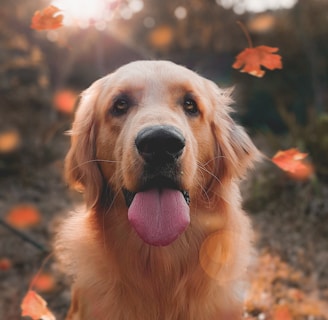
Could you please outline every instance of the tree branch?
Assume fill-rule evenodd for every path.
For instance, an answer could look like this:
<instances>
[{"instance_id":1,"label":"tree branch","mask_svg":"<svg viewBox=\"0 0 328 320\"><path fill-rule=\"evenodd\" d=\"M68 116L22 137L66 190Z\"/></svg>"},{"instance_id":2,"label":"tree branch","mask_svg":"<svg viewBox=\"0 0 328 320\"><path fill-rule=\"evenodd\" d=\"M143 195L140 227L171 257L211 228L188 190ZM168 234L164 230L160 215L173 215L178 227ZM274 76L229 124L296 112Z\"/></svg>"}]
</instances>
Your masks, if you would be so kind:
<instances>
[{"instance_id":1,"label":"tree branch","mask_svg":"<svg viewBox=\"0 0 328 320\"><path fill-rule=\"evenodd\" d=\"M45 253L49 253L50 252L48 248L45 246L39 243L26 234L19 230L15 228L6 222L1 218L0 219L0 224L12 233L17 236L24 241L29 243L37 249Z\"/></svg>"}]
</instances>

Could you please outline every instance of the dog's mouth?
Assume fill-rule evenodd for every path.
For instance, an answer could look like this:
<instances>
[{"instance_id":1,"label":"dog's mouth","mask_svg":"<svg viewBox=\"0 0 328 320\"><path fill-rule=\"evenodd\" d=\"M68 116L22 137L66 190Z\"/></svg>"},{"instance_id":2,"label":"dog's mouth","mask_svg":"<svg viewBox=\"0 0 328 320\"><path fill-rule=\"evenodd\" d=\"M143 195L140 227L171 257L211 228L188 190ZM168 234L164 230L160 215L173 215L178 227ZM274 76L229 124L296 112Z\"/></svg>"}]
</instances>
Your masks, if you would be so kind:
<instances>
[{"instance_id":1,"label":"dog's mouth","mask_svg":"<svg viewBox=\"0 0 328 320\"><path fill-rule=\"evenodd\" d=\"M143 241L151 245L158 246L166 246L170 244L180 236L186 229L190 222L189 206L190 200L188 192L179 188L173 181L158 178L148 182L139 192L133 192L123 189L123 192L128 209L128 219L132 226Z\"/></svg>"},{"instance_id":2,"label":"dog's mouth","mask_svg":"<svg viewBox=\"0 0 328 320\"><path fill-rule=\"evenodd\" d=\"M130 207L136 194L139 192L142 192L153 189L170 189L174 190L179 191L181 192L185 200L188 205L190 204L190 199L189 192L180 188L177 183L170 179L165 177L157 177L153 179L150 179L152 180L146 182L143 187L140 188L140 191L136 192L132 192L124 188L122 189L125 201L128 208Z\"/></svg>"}]
</instances>

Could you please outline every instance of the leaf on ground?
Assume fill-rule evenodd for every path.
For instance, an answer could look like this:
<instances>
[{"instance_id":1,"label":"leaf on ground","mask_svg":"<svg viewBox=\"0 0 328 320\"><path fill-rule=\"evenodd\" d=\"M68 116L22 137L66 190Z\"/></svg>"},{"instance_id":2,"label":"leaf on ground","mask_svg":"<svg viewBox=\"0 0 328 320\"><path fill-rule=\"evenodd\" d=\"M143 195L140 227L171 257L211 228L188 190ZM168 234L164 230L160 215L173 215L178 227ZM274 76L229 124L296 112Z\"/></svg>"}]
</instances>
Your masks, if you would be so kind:
<instances>
[{"instance_id":1,"label":"leaf on ground","mask_svg":"<svg viewBox=\"0 0 328 320\"><path fill-rule=\"evenodd\" d=\"M41 215L37 208L31 204L22 204L14 207L10 210L6 217L6 221L11 225L15 227L24 229L39 224L41 220Z\"/></svg>"},{"instance_id":2,"label":"leaf on ground","mask_svg":"<svg viewBox=\"0 0 328 320\"><path fill-rule=\"evenodd\" d=\"M56 92L53 98L53 102L54 106L57 110L66 114L72 114L74 111L75 104L78 96L76 92L72 90L68 89L64 89L57 92Z\"/></svg>"},{"instance_id":3,"label":"leaf on ground","mask_svg":"<svg viewBox=\"0 0 328 320\"><path fill-rule=\"evenodd\" d=\"M296 147L291 149L277 152L272 159L272 162L276 164L279 168L287 172L291 177L295 179L304 180L310 177L313 173L313 167L310 163L305 161L305 158L309 155L306 153L301 153Z\"/></svg>"},{"instance_id":4,"label":"leaf on ground","mask_svg":"<svg viewBox=\"0 0 328 320\"><path fill-rule=\"evenodd\" d=\"M35 278L32 280L32 284L31 286L35 289L42 292L48 292L53 290L55 286L55 281L54 277L50 274L46 273L39 273L41 274L37 274Z\"/></svg>"},{"instance_id":5,"label":"leaf on ground","mask_svg":"<svg viewBox=\"0 0 328 320\"><path fill-rule=\"evenodd\" d=\"M262 45L257 47L251 48L247 48L237 55L236 60L232 66L234 69L238 69L243 68L239 71L244 72L257 77L264 77L265 71L260 67L262 66L270 70L278 69L282 69L282 65L281 56L275 53L280 49L276 48Z\"/></svg>"},{"instance_id":6,"label":"leaf on ground","mask_svg":"<svg viewBox=\"0 0 328 320\"><path fill-rule=\"evenodd\" d=\"M41 11L37 11L35 12L33 18L32 16L31 28L37 30L49 30L61 28L63 20L63 16L64 15L60 14L60 9L52 5L50 5Z\"/></svg>"},{"instance_id":7,"label":"leaf on ground","mask_svg":"<svg viewBox=\"0 0 328 320\"><path fill-rule=\"evenodd\" d=\"M27 316L33 319L34 320L40 320L38 319L47 320L56 320L56 319L52 312L47 308L47 304L45 300L34 291L33 290L29 290L23 299L21 306L22 313L20 314L24 317Z\"/></svg>"},{"instance_id":8,"label":"leaf on ground","mask_svg":"<svg viewBox=\"0 0 328 320\"><path fill-rule=\"evenodd\" d=\"M18 148L21 142L21 138L19 133L15 130L10 130L0 133L0 153L6 154L14 151Z\"/></svg>"},{"instance_id":9,"label":"leaf on ground","mask_svg":"<svg viewBox=\"0 0 328 320\"><path fill-rule=\"evenodd\" d=\"M273 314L272 320L293 320L293 317L290 308L286 305L282 304L284 305L279 305L274 309Z\"/></svg>"},{"instance_id":10,"label":"leaf on ground","mask_svg":"<svg viewBox=\"0 0 328 320\"><path fill-rule=\"evenodd\" d=\"M7 271L12 268L12 263L10 259L5 257L1 258L0 259L0 270L3 271Z\"/></svg>"}]
</instances>

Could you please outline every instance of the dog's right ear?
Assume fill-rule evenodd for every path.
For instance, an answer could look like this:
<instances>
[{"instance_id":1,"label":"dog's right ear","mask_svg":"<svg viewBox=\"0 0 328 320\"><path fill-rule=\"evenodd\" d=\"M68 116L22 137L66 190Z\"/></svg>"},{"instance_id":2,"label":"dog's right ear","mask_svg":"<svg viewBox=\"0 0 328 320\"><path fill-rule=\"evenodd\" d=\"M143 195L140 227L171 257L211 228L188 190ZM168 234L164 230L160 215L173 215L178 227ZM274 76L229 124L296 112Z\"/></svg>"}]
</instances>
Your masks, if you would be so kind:
<instances>
[{"instance_id":1,"label":"dog's right ear","mask_svg":"<svg viewBox=\"0 0 328 320\"><path fill-rule=\"evenodd\" d=\"M82 93L76 113L71 132L71 146L65 160L65 177L70 186L80 191L84 192L85 200L88 207L93 207L98 201L100 197L103 179L96 160L96 154L95 145L97 122L95 115L95 111L100 87L99 80Z\"/></svg>"}]
</instances>

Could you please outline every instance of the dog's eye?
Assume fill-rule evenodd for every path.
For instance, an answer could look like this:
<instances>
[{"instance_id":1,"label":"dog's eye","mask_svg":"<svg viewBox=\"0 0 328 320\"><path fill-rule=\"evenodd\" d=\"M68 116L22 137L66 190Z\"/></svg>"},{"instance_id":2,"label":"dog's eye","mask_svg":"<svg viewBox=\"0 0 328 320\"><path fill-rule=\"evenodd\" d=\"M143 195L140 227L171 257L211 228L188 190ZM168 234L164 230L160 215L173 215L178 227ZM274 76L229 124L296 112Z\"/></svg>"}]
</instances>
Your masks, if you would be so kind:
<instances>
[{"instance_id":1,"label":"dog's eye","mask_svg":"<svg viewBox=\"0 0 328 320\"><path fill-rule=\"evenodd\" d=\"M127 112L131 105L130 99L126 97L120 97L116 99L115 100L111 109L111 113L115 116L119 116L124 114Z\"/></svg>"},{"instance_id":2,"label":"dog's eye","mask_svg":"<svg viewBox=\"0 0 328 320\"><path fill-rule=\"evenodd\" d=\"M193 116L197 116L199 114L199 110L197 104L194 99L190 98L191 97L186 97L184 100L183 104L184 110L187 114Z\"/></svg>"}]
</instances>

